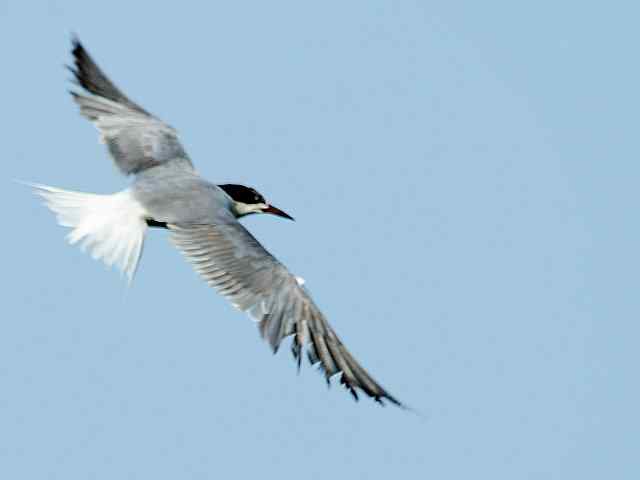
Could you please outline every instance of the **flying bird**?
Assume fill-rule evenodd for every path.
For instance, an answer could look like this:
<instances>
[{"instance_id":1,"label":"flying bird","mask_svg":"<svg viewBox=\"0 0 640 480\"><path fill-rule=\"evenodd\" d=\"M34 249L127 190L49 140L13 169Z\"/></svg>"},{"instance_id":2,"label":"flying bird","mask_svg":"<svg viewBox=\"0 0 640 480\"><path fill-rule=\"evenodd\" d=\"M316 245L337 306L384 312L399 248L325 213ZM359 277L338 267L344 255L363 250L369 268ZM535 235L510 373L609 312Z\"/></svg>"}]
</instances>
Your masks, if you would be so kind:
<instances>
[{"instance_id":1,"label":"flying bird","mask_svg":"<svg viewBox=\"0 0 640 480\"><path fill-rule=\"evenodd\" d=\"M109 266L116 265L131 281L138 266L146 233L149 228L168 228L171 241L209 285L213 287L236 307L247 313L257 322L260 333L275 353L285 338L292 336L291 349L299 368L304 350L311 364L319 364L329 385L336 374L357 401L359 390L382 404L386 401L401 407L405 407L373 379L345 347L314 302L300 278L292 274L252 236L238 219L253 214L269 214L292 220L288 214L272 205L255 189L243 185L210 183L199 175L180 142L174 129L132 101L113 84L92 59L76 37L72 43L73 67L69 67L80 90L70 92L82 115L94 123L118 169L125 175L135 177L130 187L117 193L105 195L70 191L32 183L35 192L41 196L60 224L71 229L67 237L70 244L78 244Z\"/></svg>"}]
</instances>

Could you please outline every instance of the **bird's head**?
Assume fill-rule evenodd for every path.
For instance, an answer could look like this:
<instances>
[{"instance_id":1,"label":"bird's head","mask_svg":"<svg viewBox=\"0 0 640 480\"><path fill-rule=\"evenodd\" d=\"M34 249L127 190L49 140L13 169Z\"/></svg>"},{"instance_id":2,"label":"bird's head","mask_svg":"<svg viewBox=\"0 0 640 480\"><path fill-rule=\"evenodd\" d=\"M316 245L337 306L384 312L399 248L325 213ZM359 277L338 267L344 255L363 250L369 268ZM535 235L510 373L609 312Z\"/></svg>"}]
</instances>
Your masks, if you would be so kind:
<instances>
[{"instance_id":1,"label":"bird's head","mask_svg":"<svg viewBox=\"0 0 640 480\"><path fill-rule=\"evenodd\" d=\"M294 220L290 215L266 202L263 196L253 188L235 184L218 185L232 200L231 208L234 215L238 218L247 215L264 213L276 215L287 219Z\"/></svg>"}]
</instances>

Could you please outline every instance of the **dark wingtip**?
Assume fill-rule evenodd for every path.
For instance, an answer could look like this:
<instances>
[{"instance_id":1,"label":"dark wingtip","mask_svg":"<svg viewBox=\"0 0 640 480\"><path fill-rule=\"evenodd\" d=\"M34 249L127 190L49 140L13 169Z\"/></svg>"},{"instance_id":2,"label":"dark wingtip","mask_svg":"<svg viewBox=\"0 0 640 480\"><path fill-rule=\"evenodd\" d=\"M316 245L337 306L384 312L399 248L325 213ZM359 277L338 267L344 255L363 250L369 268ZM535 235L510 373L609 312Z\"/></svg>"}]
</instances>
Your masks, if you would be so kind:
<instances>
[{"instance_id":1,"label":"dark wingtip","mask_svg":"<svg viewBox=\"0 0 640 480\"><path fill-rule=\"evenodd\" d=\"M81 87L82 87L79 77L79 73L77 69L69 65L64 65L64 68L72 74L74 76L68 81L74 85Z\"/></svg>"},{"instance_id":2,"label":"dark wingtip","mask_svg":"<svg viewBox=\"0 0 640 480\"><path fill-rule=\"evenodd\" d=\"M76 80L77 84L89 93L107 99L143 113L149 116L149 113L128 99L111 81L94 61L77 36L73 35L71 39L71 53L73 60L73 68L69 68Z\"/></svg>"},{"instance_id":3,"label":"dark wingtip","mask_svg":"<svg viewBox=\"0 0 640 480\"><path fill-rule=\"evenodd\" d=\"M291 352L296 362L297 366L297 372L299 376L301 370L302 356L302 349L294 336L291 343Z\"/></svg>"},{"instance_id":4,"label":"dark wingtip","mask_svg":"<svg viewBox=\"0 0 640 480\"><path fill-rule=\"evenodd\" d=\"M74 66L67 66L68 70L74 75L74 83L87 90L93 92L86 76L86 69L85 64L88 60L88 56L78 37L74 34L71 40L72 47L71 51L74 61Z\"/></svg>"},{"instance_id":5,"label":"dark wingtip","mask_svg":"<svg viewBox=\"0 0 640 480\"><path fill-rule=\"evenodd\" d=\"M406 410L410 410L407 406L392 396L386 393L382 396L375 397L377 402L384 406L385 405L382 401L382 397L383 398L394 405L402 409Z\"/></svg>"},{"instance_id":6,"label":"dark wingtip","mask_svg":"<svg viewBox=\"0 0 640 480\"><path fill-rule=\"evenodd\" d=\"M75 56L77 51L81 50L85 50L84 49L77 33L73 32L71 34L71 38L72 52Z\"/></svg>"},{"instance_id":7,"label":"dark wingtip","mask_svg":"<svg viewBox=\"0 0 640 480\"><path fill-rule=\"evenodd\" d=\"M73 30L69 32L70 41L73 48L80 44L79 35Z\"/></svg>"},{"instance_id":8,"label":"dark wingtip","mask_svg":"<svg viewBox=\"0 0 640 480\"><path fill-rule=\"evenodd\" d=\"M305 352L305 346L300 342L296 324L295 323L291 335L290 351L296 363L297 374L299 375L301 371L302 358L305 353L307 358L311 365L319 364L319 370L324 373L327 388L331 387L333 377L339 377L339 383L343 385L349 392L356 402L360 401L359 391L372 399L381 406L386 407L388 402L403 410L410 412L422 417L422 415L414 409L401 402L391 395L385 390L370 379L368 383L373 383L373 385L369 385L365 382L359 381L358 377L350 379L345 375L344 371L337 371L333 375L329 375L326 367L320 359L309 350L309 344ZM265 338L266 329L264 325L259 325L261 335ZM279 345L271 345L273 349L273 354L277 353ZM311 345L314 345L313 338L313 332L312 335Z\"/></svg>"},{"instance_id":9,"label":"dark wingtip","mask_svg":"<svg viewBox=\"0 0 640 480\"><path fill-rule=\"evenodd\" d=\"M76 34L72 34L71 43L71 53L74 58L77 67L82 59L82 57L86 55L86 51L79 38Z\"/></svg>"},{"instance_id":10,"label":"dark wingtip","mask_svg":"<svg viewBox=\"0 0 640 480\"><path fill-rule=\"evenodd\" d=\"M359 399L358 395L356 391L353 387L349 385L348 388L355 401L358 402L359 400Z\"/></svg>"}]
</instances>

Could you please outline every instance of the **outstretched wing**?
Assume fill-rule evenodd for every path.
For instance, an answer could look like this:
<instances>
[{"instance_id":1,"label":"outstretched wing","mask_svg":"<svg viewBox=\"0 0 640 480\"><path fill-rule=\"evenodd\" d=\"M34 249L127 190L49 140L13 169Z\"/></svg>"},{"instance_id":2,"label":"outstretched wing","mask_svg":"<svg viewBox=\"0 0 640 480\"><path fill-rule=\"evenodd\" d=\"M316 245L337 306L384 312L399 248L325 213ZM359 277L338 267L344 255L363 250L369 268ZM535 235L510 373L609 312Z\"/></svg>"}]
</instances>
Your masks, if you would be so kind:
<instances>
[{"instance_id":1,"label":"outstretched wing","mask_svg":"<svg viewBox=\"0 0 640 480\"><path fill-rule=\"evenodd\" d=\"M353 357L340 340L299 280L294 276L277 260L236 220L216 225L169 225L171 240L193 265L197 272L240 310L248 312L258 322L260 332L275 352L287 336L294 335L291 345L292 352L300 367L302 350L306 347L309 360L313 365L319 362L328 382L332 376L341 373L340 382L358 399L356 388L383 404L384 399L403 408L403 405L378 384Z\"/></svg>"},{"instance_id":2,"label":"outstretched wing","mask_svg":"<svg viewBox=\"0 0 640 480\"><path fill-rule=\"evenodd\" d=\"M81 114L93 122L101 134L101 139L107 146L117 166L125 175L136 174L151 167L168 162L174 162L183 168L194 169L173 128L150 114L123 94L109 79L96 64L79 41L74 38L72 53L74 60L74 67L69 67L79 85L92 95L83 95L76 92L70 92L80 108Z\"/></svg>"}]
</instances>

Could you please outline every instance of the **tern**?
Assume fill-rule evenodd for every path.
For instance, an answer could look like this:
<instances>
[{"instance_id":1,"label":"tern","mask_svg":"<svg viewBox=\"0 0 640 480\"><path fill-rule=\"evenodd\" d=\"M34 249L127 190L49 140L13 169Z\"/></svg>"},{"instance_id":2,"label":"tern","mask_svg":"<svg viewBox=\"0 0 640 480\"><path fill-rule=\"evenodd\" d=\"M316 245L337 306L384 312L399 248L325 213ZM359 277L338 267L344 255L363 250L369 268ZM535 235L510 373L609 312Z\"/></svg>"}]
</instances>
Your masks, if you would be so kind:
<instances>
[{"instance_id":1,"label":"tern","mask_svg":"<svg viewBox=\"0 0 640 480\"><path fill-rule=\"evenodd\" d=\"M319 364L328 384L335 375L357 401L360 390L381 404L387 401L400 407L407 408L375 381L345 347L312 299L301 278L292 274L252 236L238 219L253 214L270 214L292 220L288 214L272 205L254 189L243 185L210 183L199 175L180 142L174 129L126 97L96 64L78 39L72 41L73 67L69 67L80 90L70 92L82 115L96 126L115 164L122 174L134 177L131 186L123 191L107 195L69 191L38 184L30 184L57 218L59 224L71 229L67 237L70 244L78 244L109 266L116 265L132 281L140 259L146 233L149 228L163 228L169 231L171 241L208 283L240 310L246 312L257 322L260 333L275 353L285 338L291 337L291 349L299 371L303 350L312 365Z\"/></svg>"}]
</instances>

